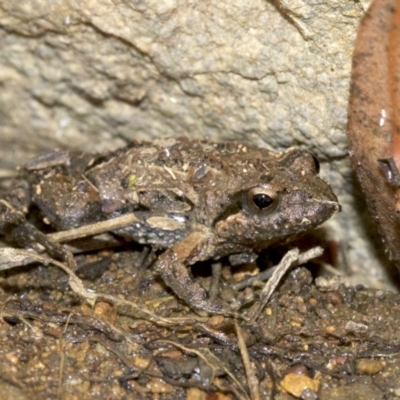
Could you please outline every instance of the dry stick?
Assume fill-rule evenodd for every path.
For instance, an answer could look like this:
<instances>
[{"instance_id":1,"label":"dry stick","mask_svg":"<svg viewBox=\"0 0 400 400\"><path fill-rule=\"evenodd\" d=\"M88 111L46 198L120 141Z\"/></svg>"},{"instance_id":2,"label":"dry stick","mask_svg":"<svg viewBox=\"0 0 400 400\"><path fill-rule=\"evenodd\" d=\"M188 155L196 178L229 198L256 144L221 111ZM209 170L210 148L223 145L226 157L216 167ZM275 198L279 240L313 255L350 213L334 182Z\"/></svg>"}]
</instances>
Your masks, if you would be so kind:
<instances>
[{"instance_id":1,"label":"dry stick","mask_svg":"<svg viewBox=\"0 0 400 400\"><path fill-rule=\"evenodd\" d=\"M219 262L212 264L212 278L210 283L209 292L209 297L211 300L215 300L217 298L219 291L221 275L222 268L222 264Z\"/></svg>"},{"instance_id":2,"label":"dry stick","mask_svg":"<svg viewBox=\"0 0 400 400\"><path fill-rule=\"evenodd\" d=\"M295 248L288 251L276 268L273 274L263 289L261 295L260 299L250 310L248 316L251 320L255 321L260 315L263 309L266 305L282 278L294 262L298 261L300 257L298 248ZM311 259L319 256L323 253L323 249L320 247L315 247L302 254L302 259L307 261Z\"/></svg>"},{"instance_id":3,"label":"dry stick","mask_svg":"<svg viewBox=\"0 0 400 400\"><path fill-rule=\"evenodd\" d=\"M16 171L12 170L0 169L0 179L8 179L15 178L17 175Z\"/></svg>"},{"instance_id":4,"label":"dry stick","mask_svg":"<svg viewBox=\"0 0 400 400\"><path fill-rule=\"evenodd\" d=\"M49 238L57 242L66 242L80 238L97 235L106 232L119 229L127 226L134 223L139 222L138 218L132 213L128 213L130 214L125 214L119 217L87 225L77 228L64 231L55 232L47 235Z\"/></svg>"},{"instance_id":5,"label":"dry stick","mask_svg":"<svg viewBox=\"0 0 400 400\"><path fill-rule=\"evenodd\" d=\"M260 282L269 280L273 275L278 268L279 268L280 264L277 266L275 266L268 269L248 278L242 279L241 281L231 284L231 287L235 290L242 290L247 287L251 286L255 283L260 283ZM323 254L323 250L321 247L317 247L303 253L299 254L297 261L294 265L299 265L304 264L311 259L318 257ZM338 274L336 270L334 270L336 274Z\"/></svg>"},{"instance_id":6,"label":"dry stick","mask_svg":"<svg viewBox=\"0 0 400 400\"><path fill-rule=\"evenodd\" d=\"M246 344L243 335L243 333L236 320L235 322L235 328L239 347L246 373L251 400L260 400L259 383L257 378L253 367L252 367Z\"/></svg>"},{"instance_id":7,"label":"dry stick","mask_svg":"<svg viewBox=\"0 0 400 400\"><path fill-rule=\"evenodd\" d=\"M234 383L235 386L241 391L240 395L236 390L236 396L241 400L249 400L248 394L247 394L245 389L242 385L238 378L231 372L221 360L207 348L197 350L192 348L187 347L179 343L169 340L162 340L162 339L155 342L170 344L186 352L195 354L205 362L207 366L211 369L212 373L212 377L211 381L215 384L219 390L225 390L219 384L217 379L215 379L215 374L216 368L219 368L225 372Z\"/></svg>"},{"instance_id":8,"label":"dry stick","mask_svg":"<svg viewBox=\"0 0 400 400\"><path fill-rule=\"evenodd\" d=\"M178 324L190 324L205 319L200 317L183 318L166 318L158 316L143 306L127 300L121 299L117 297L103 293L97 293L88 291L85 287L83 283L68 266L63 263L45 256L42 256L36 253L27 250L11 248L0 248L0 271L10 269L21 266L30 264L34 262L39 262L45 265L52 264L62 269L69 277L68 283L73 292L93 305L99 300L107 301L119 307L125 307L133 310L139 314L140 318L148 320L163 326L175 326ZM115 328L118 333L123 334L119 329Z\"/></svg>"}]
</instances>

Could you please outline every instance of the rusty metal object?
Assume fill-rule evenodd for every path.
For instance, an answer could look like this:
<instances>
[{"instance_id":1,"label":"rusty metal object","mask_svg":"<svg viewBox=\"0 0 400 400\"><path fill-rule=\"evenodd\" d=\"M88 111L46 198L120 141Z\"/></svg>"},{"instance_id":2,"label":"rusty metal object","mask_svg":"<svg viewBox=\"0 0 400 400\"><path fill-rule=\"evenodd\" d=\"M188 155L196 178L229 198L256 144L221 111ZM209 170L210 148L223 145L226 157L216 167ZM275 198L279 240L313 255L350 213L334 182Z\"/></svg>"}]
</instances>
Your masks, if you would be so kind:
<instances>
[{"instance_id":1,"label":"rusty metal object","mask_svg":"<svg viewBox=\"0 0 400 400\"><path fill-rule=\"evenodd\" d=\"M400 50L400 0L374 0L360 25L354 50L349 109L348 135L351 161L366 198L368 206L373 218L376 222L390 259L400 266L400 108L400 96L399 89L400 69L399 64Z\"/></svg>"}]
</instances>

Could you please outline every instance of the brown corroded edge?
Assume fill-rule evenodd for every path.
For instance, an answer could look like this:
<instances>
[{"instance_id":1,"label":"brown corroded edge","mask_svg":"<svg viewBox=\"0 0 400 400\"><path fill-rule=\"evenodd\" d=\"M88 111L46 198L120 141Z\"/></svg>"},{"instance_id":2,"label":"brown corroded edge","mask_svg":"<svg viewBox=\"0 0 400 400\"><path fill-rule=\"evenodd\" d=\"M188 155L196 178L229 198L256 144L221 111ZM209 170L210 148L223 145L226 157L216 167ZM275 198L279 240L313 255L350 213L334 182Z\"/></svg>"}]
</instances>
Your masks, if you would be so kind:
<instances>
[{"instance_id":1,"label":"brown corroded edge","mask_svg":"<svg viewBox=\"0 0 400 400\"><path fill-rule=\"evenodd\" d=\"M352 164L367 200L368 207L383 239L391 260L400 261L400 220L395 210L396 196L396 191L388 182L379 165L379 159L390 159L393 155L392 143L393 121L393 115L389 73L389 45L394 13L399 5L399 0L375 0L361 22L354 50L349 107L348 136Z\"/></svg>"}]
</instances>

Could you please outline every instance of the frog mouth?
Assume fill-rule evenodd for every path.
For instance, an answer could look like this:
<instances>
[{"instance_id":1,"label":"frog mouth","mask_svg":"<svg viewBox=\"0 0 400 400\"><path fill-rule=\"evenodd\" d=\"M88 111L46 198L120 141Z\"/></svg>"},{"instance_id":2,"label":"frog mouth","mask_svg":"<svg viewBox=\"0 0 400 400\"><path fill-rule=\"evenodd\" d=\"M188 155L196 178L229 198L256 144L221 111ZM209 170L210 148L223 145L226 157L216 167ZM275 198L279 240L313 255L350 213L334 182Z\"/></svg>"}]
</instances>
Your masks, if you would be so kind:
<instances>
[{"instance_id":1,"label":"frog mouth","mask_svg":"<svg viewBox=\"0 0 400 400\"><path fill-rule=\"evenodd\" d=\"M342 206L336 201L323 200L319 202L322 203L327 206L331 206L335 209L334 210L332 214L332 215L334 214L342 211Z\"/></svg>"}]
</instances>

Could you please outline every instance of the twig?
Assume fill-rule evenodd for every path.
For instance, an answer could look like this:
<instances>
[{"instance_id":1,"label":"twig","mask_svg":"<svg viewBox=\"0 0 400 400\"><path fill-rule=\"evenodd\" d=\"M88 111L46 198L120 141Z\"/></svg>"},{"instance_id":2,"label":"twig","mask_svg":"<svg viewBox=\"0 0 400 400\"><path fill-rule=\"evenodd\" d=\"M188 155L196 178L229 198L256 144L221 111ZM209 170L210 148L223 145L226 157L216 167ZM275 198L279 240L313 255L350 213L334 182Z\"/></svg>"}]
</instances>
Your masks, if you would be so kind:
<instances>
[{"instance_id":1,"label":"twig","mask_svg":"<svg viewBox=\"0 0 400 400\"><path fill-rule=\"evenodd\" d=\"M0 170L0 179L8 179L15 178L17 176L17 172L13 170L1 169Z\"/></svg>"},{"instance_id":2,"label":"twig","mask_svg":"<svg viewBox=\"0 0 400 400\"><path fill-rule=\"evenodd\" d=\"M251 320L255 321L259 316L269 300L282 278L288 270L296 261L298 262L300 258L298 248L295 248L288 251L276 268L273 274L263 289L261 294L260 299L250 310L248 315ZM323 249L320 247L316 247L311 249L306 252L302 253L303 263L311 259L319 256L323 253Z\"/></svg>"},{"instance_id":3,"label":"twig","mask_svg":"<svg viewBox=\"0 0 400 400\"><path fill-rule=\"evenodd\" d=\"M258 274L242 280L238 282L231 285L232 289L237 290L242 290L247 287L252 286L254 283L269 280L271 277L279 267L279 266L272 267ZM299 254L297 261L292 264L293 266L300 265L304 264L310 260L310 259L318 257L323 254L323 250L321 247L317 247L312 249L311 248L312 253L311 257L309 251ZM319 249L320 253L316 250Z\"/></svg>"},{"instance_id":4,"label":"twig","mask_svg":"<svg viewBox=\"0 0 400 400\"><path fill-rule=\"evenodd\" d=\"M182 344L169 340L158 340L157 342L163 343L170 344L186 352L190 353L195 354L205 362L210 368L212 372L212 377L211 381L221 390L224 389L215 377L215 372L216 368L219 368L225 372L230 378L234 383L236 387L241 393L236 392L237 397L241 400L249 400L249 397L241 383L236 377L225 365L222 361L211 352L208 348L201 349L195 349L184 346Z\"/></svg>"},{"instance_id":5,"label":"twig","mask_svg":"<svg viewBox=\"0 0 400 400\"><path fill-rule=\"evenodd\" d=\"M260 400L259 383L251 363L248 352L247 347L243 335L243 333L237 321L234 322L235 328L238 341L238 344L242 358L246 374L251 400Z\"/></svg>"},{"instance_id":6,"label":"twig","mask_svg":"<svg viewBox=\"0 0 400 400\"><path fill-rule=\"evenodd\" d=\"M210 283L209 292L209 297L211 300L215 300L217 298L219 290L220 285L220 281L222 268L222 264L219 262L212 264L212 278Z\"/></svg>"},{"instance_id":7,"label":"twig","mask_svg":"<svg viewBox=\"0 0 400 400\"><path fill-rule=\"evenodd\" d=\"M47 235L49 238L57 242L66 242L80 238L89 236L93 236L99 234L122 228L139 221L137 217L133 213L129 213L115 218L87 225L77 228L64 231L55 232Z\"/></svg>"},{"instance_id":8,"label":"twig","mask_svg":"<svg viewBox=\"0 0 400 400\"><path fill-rule=\"evenodd\" d=\"M103 300L115 305L117 308L122 307L135 312L137 318L142 318L158 324L162 326L175 326L179 324L195 323L199 320L205 320L199 317L183 318L166 318L158 316L145 307L133 302L122 299L108 294L91 292L86 289L83 283L66 264L46 256L39 255L37 253L22 249L8 248L0 248L0 271L37 262L47 265L52 264L62 269L69 277L68 283L73 292L93 305L99 300Z\"/></svg>"}]
</instances>

